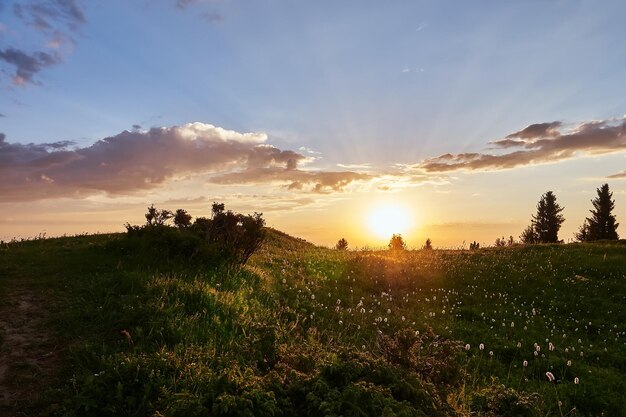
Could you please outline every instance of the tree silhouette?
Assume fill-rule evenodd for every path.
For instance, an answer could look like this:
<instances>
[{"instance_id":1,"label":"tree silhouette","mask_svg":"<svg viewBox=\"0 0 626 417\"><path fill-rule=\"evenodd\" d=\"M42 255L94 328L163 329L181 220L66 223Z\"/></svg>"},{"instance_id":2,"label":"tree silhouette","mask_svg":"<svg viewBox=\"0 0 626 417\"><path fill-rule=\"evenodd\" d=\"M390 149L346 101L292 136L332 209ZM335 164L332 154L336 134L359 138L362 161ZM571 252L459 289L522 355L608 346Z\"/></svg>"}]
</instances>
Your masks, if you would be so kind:
<instances>
[{"instance_id":1,"label":"tree silhouette","mask_svg":"<svg viewBox=\"0 0 626 417\"><path fill-rule=\"evenodd\" d=\"M423 249L428 250L432 250L432 242L430 238L427 238L427 239L424 246L423 245Z\"/></svg>"},{"instance_id":2,"label":"tree silhouette","mask_svg":"<svg viewBox=\"0 0 626 417\"><path fill-rule=\"evenodd\" d=\"M172 211L166 210L159 210L155 208L153 204L148 208L148 212L145 215L148 226L157 226L164 225L173 215Z\"/></svg>"},{"instance_id":3,"label":"tree silhouette","mask_svg":"<svg viewBox=\"0 0 626 417\"><path fill-rule=\"evenodd\" d=\"M525 244L531 244L538 243L538 238L532 225L529 225L522 233L520 236L520 240Z\"/></svg>"},{"instance_id":4,"label":"tree silhouette","mask_svg":"<svg viewBox=\"0 0 626 417\"><path fill-rule=\"evenodd\" d=\"M524 243L555 243L559 242L558 237L558 232L565 219L561 213L563 209L556 201L556 197L552 191L547 191L541 198L537 204L537 213L532 216L531 225L524 231L520 237Z\"/></svg>"},{"instance_id":5,"label":"tree silhouette","mask_svg":"<svg viewBox=\"0 0 626 417\"><path fill-rule=\"evenodd\" d=\"M404 250L406 249L406 245L401 235L399 234L393 234L393 235L388 245L389 249L394 251L399 250Z\"/></svg>"},{"instance_id":6,"label":"tree silhouette","mask_svg":"<svg viewBox=\"0 0 626 417\"><path fill-rule=\"evenodd\" d=\"M581 241L591 241L603 239L612 240L618 240L618 235L616 230L619 225L616 221L615 217L611 212L615 207L614 200L612 200L613 193L609 191L609 184L604 184L596 190L598 195L592 202L594 209L590 210L592 215L591 218L586 218L583 224L576 235L576 238Z\"/></svg>"},{"instance_id":7,"label":"tree silhouette","mask_svg":"<svg viewBox=\"0 0 626 417\"><path fill-rule=\"evenodd\" d=\"M348 246L348 241L343 238L341 238L337 243L335 247L338 250L347 250Z\"/></svg>"},{"instance_id":8,"label":"tree silhouette","mask_svg":"<svg viewBox=\"0 0 626 417\"><path fill-rule=\"evenodd\" d=\"M182 209L177 209L174 215L173 219L174 225L178 227L179 228L185 228L190 226L192 217L190 214L188 214L186 210Z\"/></svg>"},{"instance_id":9,"label":"tree silhouette","mask_svg":"<svg viewBox=\"0 0 626 417\"><path fill-rule=\"evenodd\" d=\"M472 250L476 250L480 248L480 244L478 242L474 241L475 242L470 243L469 249Z\"/></svg>"}]
</instances>

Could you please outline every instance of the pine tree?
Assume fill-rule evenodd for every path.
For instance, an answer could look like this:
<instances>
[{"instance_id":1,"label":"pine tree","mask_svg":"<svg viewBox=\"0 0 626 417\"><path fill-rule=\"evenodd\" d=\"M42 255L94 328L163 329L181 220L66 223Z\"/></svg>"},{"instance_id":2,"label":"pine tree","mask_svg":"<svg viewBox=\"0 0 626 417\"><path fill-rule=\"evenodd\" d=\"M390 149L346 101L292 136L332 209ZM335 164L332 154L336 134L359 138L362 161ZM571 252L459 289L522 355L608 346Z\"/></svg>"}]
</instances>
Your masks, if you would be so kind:
<instances>
[{"instance_id":1,"label":"pine tree","mask_svg":"<svg viewBox=\"0 0 626 417\"><path fill-rule=\"evenodd\" d=\"M388 245L389 249L393 251L404 250L406 249L406 244L400 234L393 234L393 235Z\"/></svg>"},{"instance_id":2,"label":"pine tree","mask_svg":"<svg viewBox=\"0 0 626 417\"><path fill-rule=\"evenodd\" d=\"M563 209L556 201L556 197L551 190L542 195L537 205L537 214L532 216L531 226L525 230L521 237L524 242L531 240L537 243L555 243L559 242L558 237L558 232L565 219L561 213ZM533 228L531 234L529 228Z\"/></svg>"},{"instance_id":3,"label":"pine tree","mask_svg":"<svg viewBox=\"0 0 626 417\"><path fill-rule=\"evenodd\" d=\"M618 240L618 235L616 230L620 224L616 222L616 218L611 213L615 206L612 192L610 192L608 184L604 184L596 190L598 195L592 202L594 209L590 210L592 217L586 218L585 222L576 236L580 241L591 241L603 239L612 240Z\"/></svg>"}]
</instances>

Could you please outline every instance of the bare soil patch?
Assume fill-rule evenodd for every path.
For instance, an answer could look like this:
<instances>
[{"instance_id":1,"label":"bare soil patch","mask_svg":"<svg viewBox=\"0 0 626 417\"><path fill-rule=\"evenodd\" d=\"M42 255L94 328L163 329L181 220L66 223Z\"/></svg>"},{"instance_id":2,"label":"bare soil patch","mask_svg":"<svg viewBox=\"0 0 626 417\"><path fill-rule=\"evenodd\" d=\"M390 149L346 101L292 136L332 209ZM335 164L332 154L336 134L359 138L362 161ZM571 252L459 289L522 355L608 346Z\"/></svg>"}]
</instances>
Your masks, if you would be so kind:
<instances>
[{"instance_id":1,"label":"bare soil patch","mask_svg":"<svg viewBox=\"0 0 626 417\"><path fill-rule=\"evenodd\" d=\"M50 332L46 329L49 313L50 301L34 294L31 290L24 288L8 289L7 296L0 305L0 415L8 417L29 415L28 411L50 384L57 372L60 360L60 350L54 344Z\"/></svg>"}]
</instances>

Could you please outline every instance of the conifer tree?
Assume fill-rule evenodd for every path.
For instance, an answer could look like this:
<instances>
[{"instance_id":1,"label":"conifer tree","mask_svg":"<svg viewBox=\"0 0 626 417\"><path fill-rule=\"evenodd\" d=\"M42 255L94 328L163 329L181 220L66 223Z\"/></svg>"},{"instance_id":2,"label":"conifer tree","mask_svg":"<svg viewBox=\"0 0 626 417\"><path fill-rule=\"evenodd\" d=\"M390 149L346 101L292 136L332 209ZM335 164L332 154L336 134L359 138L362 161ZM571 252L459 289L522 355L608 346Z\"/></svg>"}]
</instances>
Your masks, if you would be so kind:
<instances>
[{"instance_id":1,"label":"conifer tree","mask_svg":"<svg viewBox=\"0 0 626 417\"><path fill-rule=\"evenodd\" d=\"M576 235L576 238L581 241L591 241L603 239L614 240L618 240L617 228L620 224L616 222L615 216L611 213L615 206L612 192L610 192L608 184L604 184L596 190L598 195L592 202L594 209L590 210L592 216L586 219Z\"/></svg>"},{"instance_id":2,"label":"conifer tree","mask_svg":"<svg viewBox=\"0 0 626 417\"><path fill-rule=\"evenodd\" d=\"M556 201L556 197L551 190L542 195L537 205L537 213L532 216L531 226L524 231L521 237L523 242L528 243L555 243L559 242L558 236L558 232L565 219L561 213L563 209Z\"/></svg>"}]
</instances>

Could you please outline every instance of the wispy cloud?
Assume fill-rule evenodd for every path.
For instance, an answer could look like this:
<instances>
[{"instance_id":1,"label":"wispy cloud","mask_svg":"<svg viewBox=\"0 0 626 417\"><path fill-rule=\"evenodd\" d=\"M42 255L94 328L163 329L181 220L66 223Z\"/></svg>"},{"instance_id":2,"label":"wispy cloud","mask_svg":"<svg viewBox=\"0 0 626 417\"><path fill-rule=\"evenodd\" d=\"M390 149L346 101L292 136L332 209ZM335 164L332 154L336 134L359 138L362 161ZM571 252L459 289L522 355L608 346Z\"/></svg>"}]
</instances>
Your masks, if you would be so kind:
<instances>
[{"instance_id":1,"label":"wispy cloud","mask_svg":"<svg viewBox=\"0 0 626 417\"><path fill-rule=\"evenodd\" d=\"M617 179L621 179L626 178L626 170L624 170L615 174L610 175L606 178Z\"/></svg>"},{"instance_id":2,"label":"wispy cloud","mask_svg":"<svg viewBox=\"0 0 626 417\"><path fill-rule=\"evenodd\" d=\"M44 52L37 52L30 54L18 49L8 48L4 50L0 50L0 61L3 61L13 67L15 72L12 78L13 85L24 85L28 83L37 83L34 76L43 69L54 65L60 62L60 57L55 54L51 54Z\"/></svg>"},{"instance_id":3,"label":"wispy cloud","mask_svg":"<svg viewBox=\"0 0 626 417\"><path fill-rule=\"evenodd\" d=\"M14 85L21 86L28 84L40 84L36 78L37 74L47 68L61 63L65 54L71 51L75 43L75 35L86 22L82 4L79 0L50 0L44 1L31 0L13 4L12 13L22 21L26 28L31 28L43 35L48 51L33 51L16 45L12 45L0 51L0 61L4 63L4 66L12 69L11 81Z\"/></svg>"},{"instance_id":4,"label":"wispy cloud","mask_svg":"<svg viewBox=\"0 0 626 417\"><path fill-rule=\"evenodd\" d=\"M626 150L626 119L610 119L606 120L586 122L569 129L564 129L564 125L558 121L531 125L519 131L512 133L501 139L490 142L496 150L505 151L497 153L477 153L445 154L422 161L416 166L427 172L434 173L448 172L460 170L479 171L508 169L530 165L561 161L577 157L621 152Z\"/></svg>"}]
</instances>

